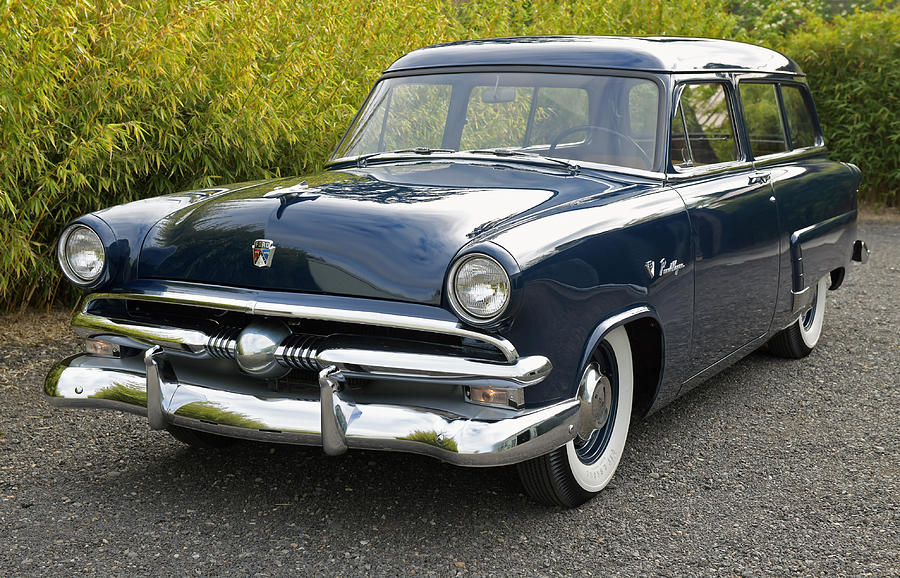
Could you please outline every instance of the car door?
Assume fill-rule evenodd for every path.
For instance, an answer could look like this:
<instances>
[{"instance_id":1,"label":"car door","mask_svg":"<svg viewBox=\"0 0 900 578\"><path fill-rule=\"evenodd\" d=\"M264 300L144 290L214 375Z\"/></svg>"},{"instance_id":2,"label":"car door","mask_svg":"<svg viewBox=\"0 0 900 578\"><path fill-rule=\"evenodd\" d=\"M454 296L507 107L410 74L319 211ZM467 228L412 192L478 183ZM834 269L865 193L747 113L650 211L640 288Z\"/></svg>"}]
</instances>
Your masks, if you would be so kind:
<instances>
[{"instance_id":1,"label":"car door","mask_svg":"<svg viewBox=\"0 0 900 578\"><path fill-rule=\"evenodd\" d=\"M694 376L768 332L773 317L778 285L779 246L777 212L768 175L755 169L743 153L737 137L733 85L722 78L713 82L690 81L678 87L671 131L670 150L672 169L670 181L685 202L691 220L695 266L695 287L690 376Z\"/></svg>"},{"instance_id":2,"label":"car door","mask_svg":"<svg viewBox=\"0 0 900 578\"><path fill-rule=\"evenodd\" d=\"M742 79L739 85L741 104L754 164L757 170L770 176L778 207L782 247L781 268L782 274L776 319L781 326L793 320L810 302L817 281L849 258L849 247L855 238L856 203L854 182L858 176L846 166L828 159L807 87L797 80L760 76Z\"/></svg>"}]
</instances>

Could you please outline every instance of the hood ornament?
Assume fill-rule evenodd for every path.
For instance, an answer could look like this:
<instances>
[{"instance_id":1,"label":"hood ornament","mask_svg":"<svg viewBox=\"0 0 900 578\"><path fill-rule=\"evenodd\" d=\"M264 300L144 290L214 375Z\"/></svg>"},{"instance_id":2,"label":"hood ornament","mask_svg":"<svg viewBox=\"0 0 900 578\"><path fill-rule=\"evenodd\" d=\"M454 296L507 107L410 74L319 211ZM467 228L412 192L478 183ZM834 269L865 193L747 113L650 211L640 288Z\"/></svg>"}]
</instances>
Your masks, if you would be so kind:
<instances>
[{"instance_id":1,"label":"hood ornament","mask_svg":"<svg viewBox=\"0 0 900 578\"><path fill-rule=\"evenodd\" d=\"M273 257L276 247L272 240L262 239L256 239L252 245L252 256L254 266L262 268L265 267L271 267Z\"/></svg>"},{"instance_id":2,"label":"hood ornament","mask_svg":"<svg viewBox=\"0 0 900 578\"><path fill-rule=\"evenodd\" d=\"M650 279L653 279L655 275L655 261L650 260L645 262L645 268L647 272Z\"/></svg>"}]
</instances>

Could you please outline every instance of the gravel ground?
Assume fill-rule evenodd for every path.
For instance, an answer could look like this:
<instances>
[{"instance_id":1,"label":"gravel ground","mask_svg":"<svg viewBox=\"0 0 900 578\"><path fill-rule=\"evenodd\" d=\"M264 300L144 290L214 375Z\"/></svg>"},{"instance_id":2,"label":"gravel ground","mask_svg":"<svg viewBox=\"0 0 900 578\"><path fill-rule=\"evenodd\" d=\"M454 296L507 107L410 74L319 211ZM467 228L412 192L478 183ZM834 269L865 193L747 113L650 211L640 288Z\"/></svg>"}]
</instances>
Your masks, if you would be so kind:
<instances>
[{"instance_id":1,"label":"gravel ground","mask_svg":"<svg viewBox=\"0 0 900 578\"><path fill-rule=\"evenodd\" d=\"M246 443L226 451L199 453L148 427L144 419L116 412L55 409L44 400L40 385L51 363L76 347L68 326L68 312L29 313L0 321L0 575L149 574L303 575L634 574L690 575L707 574L900 575L898 504L900 416L900 218L863 221L860 233L873 250L868 266L854 265L843 289L829 294L824 337L810 358L786 362L759 351L634 427L622 463L610 487L582 508L568 511L534 505L523 494L513 469L477 470L448 466L424 457L352 451L343 457L327 458L319 450Z\"/></svg>"}]
</instances>

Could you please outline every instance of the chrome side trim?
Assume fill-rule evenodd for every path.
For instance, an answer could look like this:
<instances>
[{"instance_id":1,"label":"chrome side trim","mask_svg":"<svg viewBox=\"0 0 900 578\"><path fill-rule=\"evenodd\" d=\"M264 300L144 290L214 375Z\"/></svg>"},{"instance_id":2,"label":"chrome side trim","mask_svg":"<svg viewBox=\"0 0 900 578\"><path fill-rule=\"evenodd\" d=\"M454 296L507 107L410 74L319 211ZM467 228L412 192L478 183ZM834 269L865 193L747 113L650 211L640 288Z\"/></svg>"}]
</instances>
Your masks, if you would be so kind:
<instances>
[{"instance_id":1,"label":"chrome side trim","mask_svg":"<svg viewBox=\"0 0 900 578\"><path fill-rule=\"evenodd\" d=\"M814 294L810 291L810 287L808 286L799 291L792 290L791 293L792 313L798 313L807 308L811 305Z\"/></svg>"},{"instance_id":2,"label":"chrome side trim","mask_svg":"<svg viewBox=\"0 0 900 578\"><path fill-rule=\"evenodd\" d=\"M604 336L613 329L630 321L643 317L651 317L655 318L655 312L648 306L644 305L640 305L611 316L602 321L592 332L587 341L587 345L584 350L580 362L580 366L586 366L590 357L596 347Z\"/></svg>"},{"instance_id":3,"label":"chrome side trim","mask_svg":"<svg viewBox=\"0 0 900 578\"><path fill-rule=\"evenodd\" d=\"M88 296L82 315L90 315L87 309L91 301L99 299L114 300L132 300L169 303L228 310L256 315L358 324L451 335L458 337L469 338L488 343L500 350L509 362L515 361L519 356L515 347L504 338L463 328L455 321L386 313L369 310L356 310L317 306L301 305L258 299L259 293L235 290L207 291L192 287L190 291L171 288L124 293L96 293ZM164 337L149 335L157 340L167 337L173 340L182 339L179 343L189 348L194 347L196 335L172 335L165 332ZM226 295L238 295L233 298ZM154 344L158 341L147 341Z\"/></svg>"}]
</instances>

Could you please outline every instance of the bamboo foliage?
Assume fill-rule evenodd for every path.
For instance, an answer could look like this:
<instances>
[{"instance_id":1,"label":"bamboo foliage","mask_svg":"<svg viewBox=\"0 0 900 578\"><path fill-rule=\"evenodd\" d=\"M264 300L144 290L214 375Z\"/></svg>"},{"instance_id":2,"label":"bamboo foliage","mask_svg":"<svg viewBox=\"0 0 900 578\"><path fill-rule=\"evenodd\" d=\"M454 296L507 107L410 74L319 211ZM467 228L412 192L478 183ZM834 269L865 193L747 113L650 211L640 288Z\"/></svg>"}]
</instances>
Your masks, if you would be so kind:
<instances>
[{"instance_id":1,"label":"bamboo foliage","mask_svg":"<svg viewBox=\"0 0 900 578\"><path fill-rule=\"evenodd\" d=\"M54 3L11 0L0 6L0 222L0 296L7 307L30 302L52 303L58 293L59 275L53 255L55 238L64 224L78 215L109 205L183 189L313 170L323 163L383 66L410 49L440 40L450 26L440 6L417 6L405 0L388 0L373 4L359 2L352 6L332 0L306 4L281 0L191 1L62 0Z\"/></svg>"},{"instance_id":2,"label":"bamboo foliage","mask_svg":"<svg viewBox=\"0 0 900 578\"><path fill-rule=\"evenodd\" d=\"M77 216L110 205L196 187L314 171L322 166L381 70L405 52L424 45L465 38L531 34L657 34L748 38L722 0L601 0L594 2L566 0L437 0L428 3L409 0L321 0L314 2L275 0L0 0L0 247L0 301L4 309L70 298L53 256L55 240L65 223ZM813 55L814 40L802 46Z\"/></svg>"}]
</instances>

